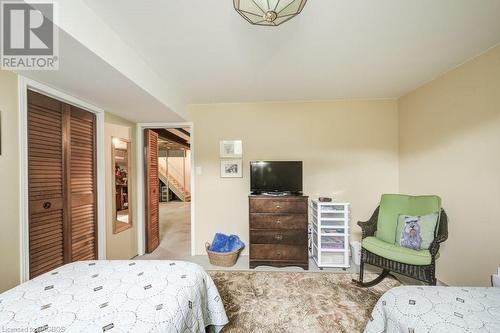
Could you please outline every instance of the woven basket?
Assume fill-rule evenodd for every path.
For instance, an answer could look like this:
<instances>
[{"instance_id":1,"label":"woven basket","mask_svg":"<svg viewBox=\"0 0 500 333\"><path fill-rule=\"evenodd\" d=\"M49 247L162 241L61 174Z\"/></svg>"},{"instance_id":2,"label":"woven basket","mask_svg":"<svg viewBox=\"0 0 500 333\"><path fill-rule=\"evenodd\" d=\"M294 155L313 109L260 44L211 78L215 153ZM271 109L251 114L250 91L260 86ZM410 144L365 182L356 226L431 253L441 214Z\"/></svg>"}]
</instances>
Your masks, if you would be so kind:
<instances>
[{"instance_id":1,"label":"woven basket","mask_svg":"<svg viewBox=\"0 0 500 333\"><path fill-rule=\"evenodd\" d=\"M229 267L234 266L238 258L240 253L242 250L242 248L232 252L214 252L209 250L211 244L207 242L206 245L206 249L209 259L210 264L217 266L225 267Z\"/></svg>"}]
</instances>

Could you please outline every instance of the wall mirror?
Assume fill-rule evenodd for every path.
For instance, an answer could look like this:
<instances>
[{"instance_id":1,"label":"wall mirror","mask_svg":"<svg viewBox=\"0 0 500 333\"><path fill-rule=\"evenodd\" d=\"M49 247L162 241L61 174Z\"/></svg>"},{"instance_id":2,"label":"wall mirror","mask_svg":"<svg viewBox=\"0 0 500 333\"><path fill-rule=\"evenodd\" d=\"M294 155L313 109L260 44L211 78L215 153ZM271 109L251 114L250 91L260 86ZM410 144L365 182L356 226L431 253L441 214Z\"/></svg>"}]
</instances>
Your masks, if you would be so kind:
<instances>
[{"instance_id":1,"label":"wall mirror","mask_svg":"<svg viewBox=\"0 0 500 333\"><path fill-rule=\"evenodd\" d=\"M112 158L114 186L114 194L113 203L114 201L113 218L113 233L118 233L132 227L132 219L130 181L129 175L131 175L130 169L131 165L131 160L130 141L128 140L114 137L116 138L112 138Z\"/></svg>"}]
</instances>

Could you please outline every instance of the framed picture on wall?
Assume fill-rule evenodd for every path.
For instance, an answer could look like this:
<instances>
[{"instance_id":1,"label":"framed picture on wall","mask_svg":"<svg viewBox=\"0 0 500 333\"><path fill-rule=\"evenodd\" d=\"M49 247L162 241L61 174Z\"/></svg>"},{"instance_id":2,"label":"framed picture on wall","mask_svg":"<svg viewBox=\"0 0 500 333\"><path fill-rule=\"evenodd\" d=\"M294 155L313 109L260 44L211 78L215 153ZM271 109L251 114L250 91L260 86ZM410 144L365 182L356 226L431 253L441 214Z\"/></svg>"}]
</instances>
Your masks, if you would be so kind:
<instances>
[{"instance_id":1,"label":"framed picture on wall","mask_svg":"<svg viewBox=\"0 0 500 333\"><path fill-rule=\"evenodd\" d=\"M220 163L220 170L221 178L242 178L242 160L240 159L234 159L230 160L221 160Z\"/></svg>"},{"instance_id":2,"label":"framed picture on wall","mask_svg":"<svg viewBox=\"0 0 500 333\"><path fill-rule=\"evenodd\" d=\"M223 158L241 158L242 156L242 141L240 140L224 140L220 141L220 157Z\"/></svg>"}]
</instances>

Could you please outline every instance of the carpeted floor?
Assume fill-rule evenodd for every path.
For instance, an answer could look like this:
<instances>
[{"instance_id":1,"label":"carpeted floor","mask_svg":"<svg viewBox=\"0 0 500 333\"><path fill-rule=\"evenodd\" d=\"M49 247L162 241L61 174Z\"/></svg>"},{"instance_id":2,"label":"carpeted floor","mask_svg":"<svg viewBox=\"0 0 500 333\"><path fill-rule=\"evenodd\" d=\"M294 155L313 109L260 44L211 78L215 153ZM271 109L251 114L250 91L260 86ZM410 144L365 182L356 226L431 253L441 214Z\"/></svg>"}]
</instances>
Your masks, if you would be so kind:
<instances>
[{"instance_id":1,"label":"carpeted floor","mask_svg":"<svg viewBox=\"0 0 500 333\"><path fill-rule=\"evenodd\" d=\"M160 259L164 260L168 259L173 260L189 260L191 250L190 227L191 229L190 212L190 202L172 201L168 202L161 202L159 208L160 244L156 250L149 254L137 257L137 259Z\"/></svg>"},{"instance_id":2,"label":"carpeted floor","mask_svg":"<svg viewBox=\"0 0 500 333\"><path fill-rule=\"evenodd\" d=\"M223 329L223 332L267 332L271 333L288 332L305 332L309 333L322 332L334 333L339 332L362 332L376 302L385 291L401 284L396 280L388 278L374 288L361 288L356 286L351 282L351 278L356 278L356 274L285 272L247 272L211 271L209 273L217 286L224 303L230 323ZM367 274L366 279L371 280L375 275Z\"/></svg>"}]
</instances>

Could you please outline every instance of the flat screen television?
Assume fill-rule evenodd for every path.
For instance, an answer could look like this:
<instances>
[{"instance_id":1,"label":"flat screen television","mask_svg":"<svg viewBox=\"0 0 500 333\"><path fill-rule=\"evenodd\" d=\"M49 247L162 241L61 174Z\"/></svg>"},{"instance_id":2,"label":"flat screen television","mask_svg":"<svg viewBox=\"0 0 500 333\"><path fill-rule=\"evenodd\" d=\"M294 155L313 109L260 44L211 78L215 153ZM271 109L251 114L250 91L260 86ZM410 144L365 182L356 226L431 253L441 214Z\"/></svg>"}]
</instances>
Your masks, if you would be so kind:
<instances>
[{"instance_id":1,"label":"flat screen television","mask_svg":"<svg viewBox=\"0 0 500 333\"><path fill-rule=\"evenodd\" d=\"M280 193L301 194L303 189L302 161L250 161L251 177L250 178L251 186L251 192L256 194L269 193L267 194Z\"/></svg>"}]
</instances>

